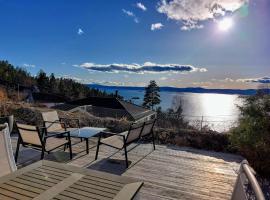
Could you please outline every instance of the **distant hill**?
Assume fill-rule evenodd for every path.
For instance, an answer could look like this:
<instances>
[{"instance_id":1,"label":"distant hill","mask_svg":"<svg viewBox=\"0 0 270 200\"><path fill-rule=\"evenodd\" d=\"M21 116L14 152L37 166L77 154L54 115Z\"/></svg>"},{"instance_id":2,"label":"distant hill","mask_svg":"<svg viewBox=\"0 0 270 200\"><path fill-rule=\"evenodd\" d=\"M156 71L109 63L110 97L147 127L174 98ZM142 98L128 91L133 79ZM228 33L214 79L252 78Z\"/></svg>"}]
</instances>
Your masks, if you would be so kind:
<instances>
[{"instance_id":1,"label":"distant hill","mask_svg":"<svg viewBox=\"0 0 270 200\"><path fill-rule=\"evenodd\" d=\"M196 93L208 93L225 94L229 94L248 95L252 95L256 94L257 90L255 89L244 89L246 90L238 89L209 89L198 87L179 88L173 87L160 87L160 91L171 92L177 92ZM136 91L140 90L144 90L144 87L140 87L120 86L108 86L96 84L88 84L89 87L94 88L101 90L109 90L107 89L116 90L136 90Z\"/></svg>"}]
</instances>

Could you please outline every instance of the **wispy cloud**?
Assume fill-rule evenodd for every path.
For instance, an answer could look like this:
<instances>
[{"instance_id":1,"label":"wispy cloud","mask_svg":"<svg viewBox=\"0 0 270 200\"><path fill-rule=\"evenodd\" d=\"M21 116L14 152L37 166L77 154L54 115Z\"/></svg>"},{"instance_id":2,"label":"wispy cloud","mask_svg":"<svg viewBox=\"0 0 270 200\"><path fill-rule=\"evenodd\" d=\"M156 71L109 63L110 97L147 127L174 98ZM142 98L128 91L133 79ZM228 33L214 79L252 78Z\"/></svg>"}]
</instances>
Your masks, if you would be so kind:
<instances>
[{"instance_id":1,"label":"wispy cloud","mask_svg":"<svg viewBox=\"0 0 270 200\"><path fill-rule=\"evenodd\" d=\"M252 78L242 79L238 79L235 81L239 82L254 83L260 83L264 84L268 83L266 84L270 83L270 77L262 77L260 78Z\"/></svg>"},{"instance_id":2,"label":"wispy cloud","mask_svg":"<svg viewBox=\"0 0 270 200\"><path fill-rule=\"evenodd\" d=\"M151 30L153 31L158 30L163 28L161 27L165 26L161 23L154 23L156 24L151 24Z\"/></svg>"},{"instance_id":3,"label":"wispy cloud","mask_svg":"<svg viewBox=\"0 0 270 200\"><path fill-rule=\"evenodd\" d=\"M80 35L84 34L84 32L80 27L77 32L78 35Z\"/></svg>"},{"instance_id":4,"label":"wispy cloud","mask_svg":"<svg viewBox=\"0 0 270 200\"><path fill-rule=\"evenodd\" d=\"M37 67L33 64L29 64L25 63L24 62L23 67L26 67L29 68L27 67L32 68Z\"/></svg>"},{"instance_id":5,"label":"wispy cloud","mask_svg":"<svg viewBox=\"0 0 270 200\"><path fill-rule=\"evenodd\" d=\"M138 2L137 4L136 2L136 7L144 11L146 11L148 9L144 6L146 5L144 5L140 2Z\"/></svg>"},{"instance_id":6,"label":"wispy cloud","mask_svg":"<svg viewBox=\"0 0 270 200\"><path fill-rule=\"evenodd\" d=\"M69 79L71 79L78 82L83 82L83 78L82 80L81 78L70 75L61 75L60 78Z\"/></svg>"},{"instance_id":7,"label":"wispy cloud","mask_svg":"<svg viewBox=\"0 0 270 200\"><path fill-rule=\"evenodd\" d=\"M178 21L181 21L183 25L182 24L181 30L185 30L198 29L203 28L202 22L211 19L215 19L223 16L227 13L232 13L236 11L244 5L250 1L248 0L187 0L160 0L157 7L157 11L166 15L170 19Z\"/></svg>"},{"instance_id":8,"label":"wispy cloud","mask_svg":"<svg viewBox=\"0 0 270 200\"><path fill-rule=\"evenodd\" d=\"M128 10L122 9L122 12L129 17L132 17L135 23L139 23L139 20L133 12Z\"/></svg>"},{"instance_id":9,"label":"wispy cloud","mask_svg":"<svg viewBox=\"0 0 270 200\"><path fill-rule=\"evenodd\" d=\"M101 72L114 73L124 72L129 73L135 73L139 74L150 73L165 73L170 72L177 73L198 72L205 72L208 70L205 68L198 68L191 65L171 64L159 64L150 62L146 62L143 64L135 64L137 63L131 64L119 64L115 63L111 64L99 64L87 62L79 65L72 65L75 67L80 67L93 71Z\"/></svg>"}]
</instances>

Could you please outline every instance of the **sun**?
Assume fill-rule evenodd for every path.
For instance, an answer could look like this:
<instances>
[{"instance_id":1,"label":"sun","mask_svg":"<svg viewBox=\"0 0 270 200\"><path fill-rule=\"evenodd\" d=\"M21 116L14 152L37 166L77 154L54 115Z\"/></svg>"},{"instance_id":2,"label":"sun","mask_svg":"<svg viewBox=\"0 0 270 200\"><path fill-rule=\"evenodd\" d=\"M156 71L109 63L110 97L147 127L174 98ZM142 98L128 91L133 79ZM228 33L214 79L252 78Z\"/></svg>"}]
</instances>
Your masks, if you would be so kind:
<instances>
[{"instance_id":1,"label":"sun","mask_svg":"<svg viewBox=\"0 0 270 200\"><path fill-rule=\"evenodd\" d=\"M233 19L231 18L226 17L226 18L221 19L223 20L218 21L218 27L220 31L228 31L233 25Z\"/></svg>"}]
</instances>

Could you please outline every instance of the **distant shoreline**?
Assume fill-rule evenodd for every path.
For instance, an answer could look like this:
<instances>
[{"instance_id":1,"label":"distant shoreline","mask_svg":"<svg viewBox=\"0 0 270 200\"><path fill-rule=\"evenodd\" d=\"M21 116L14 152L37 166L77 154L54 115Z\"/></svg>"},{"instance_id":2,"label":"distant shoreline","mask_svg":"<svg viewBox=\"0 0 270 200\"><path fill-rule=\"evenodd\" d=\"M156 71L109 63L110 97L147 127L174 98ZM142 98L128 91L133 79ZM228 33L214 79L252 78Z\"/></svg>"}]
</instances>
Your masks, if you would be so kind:
<instances>
[{"instance_id":1,"label":"distant shoreline","mask_svg":"<svg viewBox=\"0 0 270 200\"><path fill-rule=\"evenodd\" d=\"M163 92L172 92L199 93L203 93L222 94L241 95L252 95L256 94L257 90L255 89L209 89L198 87L179 88L173 87L160 87L160 91ZM98 89L103 90L109 90L107 89L114 90L136 90L136 91L140 90L144 90L144 87L140 87L122 86L110 86L95 84L87 84L89 87Z\"/></svg>"}]
</instances>

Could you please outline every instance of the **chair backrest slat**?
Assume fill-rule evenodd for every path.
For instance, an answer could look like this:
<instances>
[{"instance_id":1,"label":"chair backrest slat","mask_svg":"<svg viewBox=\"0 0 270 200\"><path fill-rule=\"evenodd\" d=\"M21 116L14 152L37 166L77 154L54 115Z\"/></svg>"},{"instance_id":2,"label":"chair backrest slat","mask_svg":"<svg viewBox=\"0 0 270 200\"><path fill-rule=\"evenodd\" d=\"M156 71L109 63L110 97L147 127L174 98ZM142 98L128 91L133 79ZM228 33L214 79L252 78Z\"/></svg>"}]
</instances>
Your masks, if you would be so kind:
<instances>
[{"instance_id":1,"label":"chair backrest slat","mask_svg":"<svg viewBox=\"0 0 270 200\"><path fill-rule=\"evenodd\" d=\"M49 112L44 112L40 113L42 114L43 121L45 122L44 124L45 128L46 126L47 132L55 132L61 130L62 128L61 124L59 123L60 121L58 115L56 111L47 111Z\"/></svg>"},{"instance_id":2,"label":"chair backrest slat","mask_svg":"<svg viewBox=\"0 0 270 200\"><path fill-rule=\"evenodd\" d=\"M145 122L141 135L141 137L151 134L153 130L154 125L156 120L155 119Z\"/></svg>"},{"instance_id":3,"label":"chair backrest slat","mask_svg":"<svg viewBox=\"0 0 270 200\"><path fill-rule=\"evenodd\" d=\"M131 125L126 138L126 144L128 144L139 139L143 128L144 123L139 123L141 124L135 124Z\"/></svg>"},{"instance_id":4,"label":"chair backrest slat","mask_svg":"<svg viewBox=\"0 0 270 200\"><path fill-rule=\"evenodd\" d=\"M0 136L0 164L1 168L0 173L0 177L15 171L17 170L17 168L14 160L12 148L10 134L9 129L7 124L3 125L1 125Z\"/></svg>"},{"instance_id":5,"label":"chair backrest slat","mask_svg":"<svg viewBox=\"0 0 270 200\"><path fill-rule=\"evenodd\" d=\"M42 146L41 137L39 133L38 128L34 126L28 125L17 123L17 127L21 138L23 143L31 144L35 145Z\"/></svg>"}]
</instances>

